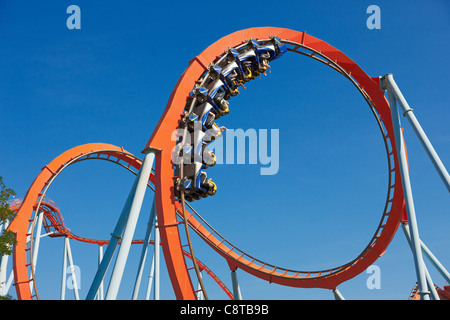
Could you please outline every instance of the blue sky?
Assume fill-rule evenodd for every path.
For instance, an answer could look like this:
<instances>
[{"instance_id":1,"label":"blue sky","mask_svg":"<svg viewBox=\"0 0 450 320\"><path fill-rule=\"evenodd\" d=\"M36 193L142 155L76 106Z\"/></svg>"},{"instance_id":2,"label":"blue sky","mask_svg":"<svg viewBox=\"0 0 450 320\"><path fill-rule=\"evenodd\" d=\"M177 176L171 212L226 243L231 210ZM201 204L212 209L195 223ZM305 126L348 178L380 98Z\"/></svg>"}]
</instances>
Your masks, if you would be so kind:
<instances>
[{"instance_id":1,"label":"blue sky","mask_svg":"<svg viewBox=\"0 0 450 320\"><path fill-rule=\"evenodd\" d=\"M371 77L392 73L443 162L448 166L450 155L449 109L447 96L450 68L448 61L450 22L450 4L446 1L242 1L224 9L207 2L134 2L77 1L0 1L0 34L2 58L0 64L1 146L0 175L22 198L42 167L67 149L86 143L101 142L118 145L139 156L163 112L172 89L191 59L216 40L237 30L259 26L275 26L304 31L333 45L359 64ZM379 129L365 101L348 81L332 70L308 58L288 54L272 63L272 74L249 84L246 90L230 101L230 113L219 122L229 128L280 129L280 170L275 176L260 176L260 165L218 165L207 172L218 185L217 195L193 204L203 217L230 241L253 256L279 266L301 270L329 268L346 263L358 255L370 240L380 220L387 192L387 162ZM73 166L57 179L48 195L58 203L71 230L83 237L109 238L134 178L122 169L109 164L90 161ZM450 266L448 230L450 226L448 193L410 127L404 122L414 198L422 239L446 267ZM370 291L365 284L369 274L364 273L339 287L346 299L406 299L416 280L412 255L400 229L386 253L377 263L381 271L382 289ZM270 284L239 271L242 294L245 299L333 299L331 292L318 289L293 289ZM41 297L58 298L61 267L62 239L43 239L37 272ZM97 247L72 243L74 259L82 273L82 298L86 294L95 269ZM196 238L195 253L231 287L227 263ZM129 299L140 247L132 251L120 297ZM366 8L373 3L381 8L381 30L368 30ZM66 8L72 4L81 7L81 30L68 30ZM152 196L149 190L135 237L143 238ZM173 298L167 275L163 275L162 298ZM206 280L211 298L225 298L217 287ZM435 283L442 287L446 282L431 269Z\"/></svg>"}]
</instances>

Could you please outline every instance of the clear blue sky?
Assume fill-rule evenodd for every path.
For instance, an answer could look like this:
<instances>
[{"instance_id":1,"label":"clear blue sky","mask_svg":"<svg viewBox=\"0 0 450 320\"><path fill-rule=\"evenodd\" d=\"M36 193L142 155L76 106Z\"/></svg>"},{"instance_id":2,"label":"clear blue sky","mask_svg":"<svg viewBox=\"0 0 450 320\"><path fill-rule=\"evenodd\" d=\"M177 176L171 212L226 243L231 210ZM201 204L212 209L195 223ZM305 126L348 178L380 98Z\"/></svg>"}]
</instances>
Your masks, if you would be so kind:
<instances>
[{"instance_id":1,"label":"clear blue sky","mask_svg":"<svg viewBox=\"0 0 450 320\"><path fill-rule=\"evenodd\" d=\"M191 59L214 41L237 30L259 26L284 27L306 32L335 46L355 61L372 77L392 73L444 163L450 164L450 114L448 100L450 5L448 1L241 1L222 7L211 2L65 1L0 1L0 76L1 136L0 176L22 198L42 167L67 149L90 142L103 142L121 146L139 157L163 111L173 87ZM231 100L230 113L219 122L229 128L280 129L280 170L275 176L259 176L260 165L218 165L207 172L218 185L218 195L193 204L203 217L229 240L253 256L279 266L302 270L313 270L341 265L356 257L370 240L380 220L387 192L387 162L380 133L367 104L351 84L331 69L304 57L289 54L272 63L272 74L249 84L247 90ZM74 165L57 179L48 195L58 203L71 230L83 237L109 238L133 180L129 173L108 163L90 161ZM450 266L448 231L450 227L448 193L409 126L404 122L414 198L422 239L446 267ZM416 280L412 254L400 229L386 253L376 264L381 269L381 290L370 290L365 286L369 274L364 273L339 287L346 299L406 299ZM244 299L333 299L331 292L318 289L294 289L266 283L242 272L238 274ZM62 239L46 239L42 243L37 270L39 291L42 298L58 298L61 269ZM82 298L86 295L95 270L97 248L72 242L73 256L82 273ZM231 287L227 263L196 238L196 255L209 266ZM140 247L135 247L130 259L120 298L130 298ZM81 30L68 30L66 9L71 3L81 7ZM366 8L372 4L381 7L381 30L368 30ZM135 237L143 238L152 196L149 190ZM226 298L216 286L206 279L210 298ZM162 298L173 298L168 278L164 275L162 281ZM446 282L431 269L435 283L442 287Z\"/></svg>"}]
</instances>

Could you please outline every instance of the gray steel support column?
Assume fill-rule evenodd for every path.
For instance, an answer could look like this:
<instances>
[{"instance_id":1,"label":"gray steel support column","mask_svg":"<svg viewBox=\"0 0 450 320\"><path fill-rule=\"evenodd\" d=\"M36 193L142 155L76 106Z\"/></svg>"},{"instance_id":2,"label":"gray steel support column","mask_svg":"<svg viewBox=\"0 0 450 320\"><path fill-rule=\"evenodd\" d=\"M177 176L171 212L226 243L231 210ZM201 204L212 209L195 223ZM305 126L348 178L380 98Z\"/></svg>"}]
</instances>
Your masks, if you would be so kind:
<instances>
[{"instance_id":1,"label":"gray steel support column","mask_svg":"<svg viewBox=\"0 0 450 320\"><path fill-rule=\"evenodd\" d=\"M236 270L232 270L231 273L232 283L233 291L233 295L235 300L242 300L242 297L237 277Z\"/></svg>"},{"instance_id":2,"label":"gray steel support column","mask_svg":"<svg viewBox=\"0 0 450 320\"><path fill-rule=\"evenodd\" d=\"M134 288L133 293L132 299L135 300L137 299L140 286L146 258L152 231L154 225L156 214L156 204L154 199L152 206L145 236L139 264Z\"/></svg>"},{"instance_id":3,"label":"gray steel support column","mask_svg":"<svg viewBox=\"0 0 450 320\"><path fill-rule=\"evenodd\" d=\"M335 298L335 300L345 300L345 299L337 288L336 288L332 290L333 292L333 294Z\"/></svg>"},{"instance_id":4,"label":"gray steel support column","mask_svg":"<svg viewBox=\"0 0 450 320\"><path fill-rule=\"evenodd\" d=\"M154 273L155 263L155 257L153 254L151 265L151 267L148 278L147 290L146 291L145 300L149 300L150 298L151 291L153 284Z\"/></svg>"},{"instance_id":5,"label":"gray steel support column","mask_svg":"<svg viewBox=\"0 0 450 320\"><path fill-rule=\"evenodd\" d=\"M396 95L393 93L396 88L392 86L393 78L391 74L386 74L381 80L382 89L387 91L391 114L395 141L395 145L397 146L397 153L399 165L399 168L405 201L406 210L411 229L412 248L414 259L419 288L422 300L429 300L429 294L424 267L425 267L420 246L420 240L417 223L409 175L404 143L397 104Z\"/></svg>"},{"instance_id":6,"label":"gray steel support column","mask_svg":"<svg viewBox=\"0 0 450 320\"><path fill-rule=\"evenodd\" d=\"M148 173L143 174L143 170L147 157L151 154L153 154L153 160L154 158L153 150L149 152L145 157L137 176L131 189L126 202L123 208L120 216L117 222L108 245L104 254L104 256L94 278L89 291L86 298L88 300L93 300L96 295L100 285L102 282L114 254L116 248L119 242L122 238L122 234L125 227L129 218L130 213L132 204L135 199L136 191L138 187L138 183L143 181L142 176ZM144 185L147 185L150 172Z\"/></svg>"},{"instance_id":7,"label":"gray steel support column","mask_svg":"<svg viewBox=\"0 0 450 320\"><path fill-rule=\"evenodd\" d=\"M428 287L434 300L440 300L439 296L435 288L434 284L428 271L425 265L425 273ZM408 223L402 223L401 225L408 243L412 250L412 244Z\"/></svg>"},{"instance_id":8,"label":"gray steel support column","mask_svg":"<svg viewBox=\"0 0 450 320\"><path fill-rule=\"evenodd\" d=\"M99 289L97 293L97 300L104 300L104 289L103 280L100 285ZM103 258L103 246L101 245L99 245L98 252L98 264L99 266Z\"/></svg>"},{"instance_id":9,"label":"gray steel support column","mask_svg":"<svg viewBox=\"0 0 450 320\"><path fill-rule=\"evenodd\" d=\"M63 263L62 268L63 266L62 272L61 291L60 298L61 300L65 300L66 283L67 269L67 244L65 240L64 241L63 259Z\"/></svg>"},{"instance_id":10,"label":"gray steel support column","mask_svg":"<svg viewBox=\"0 0 450 320\"><path fill-rule=\"evenodd\" d=\"M138 177L138 182L131 205L121 243L110 281L106 296L106 300L112 300L116 299L122 278L129 252L133 238L137 222L142 205L145 193L150 176L155 156L155 152L151 151L146 154L140 169L140 174Z\"/></svg>"},{"instance_id":11,"label":"gray steel support column","mask_svg":"<svg viewBox=\"0 0 450 320\"><path fill-rule=\"evenodd\" d=\"M68 237L65 237L65 241L67 244L67 255L71 272L71 276L72 280L74 293L76 301L77 300L79 300L78 285L73 262L72 254Z\"/></svg>"}]
</instances>

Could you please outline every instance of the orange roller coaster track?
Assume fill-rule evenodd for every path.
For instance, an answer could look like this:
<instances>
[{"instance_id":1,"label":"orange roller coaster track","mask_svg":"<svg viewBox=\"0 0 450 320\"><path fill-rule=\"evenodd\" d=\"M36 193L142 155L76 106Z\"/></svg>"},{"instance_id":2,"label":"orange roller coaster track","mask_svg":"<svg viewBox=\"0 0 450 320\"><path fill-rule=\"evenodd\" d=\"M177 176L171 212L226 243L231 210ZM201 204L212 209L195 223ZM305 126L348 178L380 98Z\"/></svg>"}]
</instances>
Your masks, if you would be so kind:
<instances>
[{"instance_id":1,"label":"orange roller coaster track","mask_svg":"<svg viewBox=\"0 0 450 320\"><path fill-rule=\"evenodd\" d=\"M173 180L174 174L171 153L177 143L172 140L172 134L177 128L193 88L207 76L209 71L208 66L220 60L228 48L241 48L251 38L263 43L273 36L277 36L290 52L301 54L323 63L340 73L353 84L367 102L379 126L386 150L388 166L388 188L386 201L379 224L372 238L362 252L353 260L341 266L325 270L305 271L291 270L261 261L249 255L224 238L195 211L189 206L186 220L191 228L210 246L227 261L232 271L238 268L269 282L294 287L334 289L340 284L358 275L377 260L385 251L403 219L404 203L400 174L398 168L397 147L394 139L393 128L389 105L380 86L379 77L370 77L353 61L340 51L327 43L306 33L283 28L262 27L242 30L226 36L211 45L192 60L187 68L182 74L172 92L163 114L142 152L156 151L155 170L150 179L155 188L155 201L163 252L174 292L177 299L196 299L195 291L186 264L177 218L182 214L184 202L175 197ZM87 144L68 150L44 167L29 189L16 217L9 228L16 233L18 243L14 248L14 272L18 299L30 299L31 295L26 264L26 236L29 220L36 205L36 200L43 196L52 180L67 166L86 157L116 157L116 162L128 167L138 168L142 162L121 148L104 144Z\"/></svg>"},{"instance_id":2,"label":"orange roller coaster track","mask_svg":"<svg viewBox=\"0 0 450 320\"><path fill-rule=\"evenodd\" d=\"M394 236L401 220L404 203L398 167L398 162L389 105L380 86L379 77L370 77L353 61L340 51L327 43L303 32L283 28L261 27L242 30L224 37L211 45L192 60L177 82L164 112L144 151L149 148L160 150L156 155L156 174L155 179L158 219L165 225L171 225L175 222L178 203L173 194L173 165L171 161L171 152L175 146L175 142L171 140L171 134L177 127L185 106L196 83L200 83L208 72L208 66L220 59L229 47L238 48L251 38L261 42L277 36L290 47L289 51L300 53L320 61L338 71L353 83L366 100L375 116L381 131L388 157L389 182L387 199L380 223L372 239L358 257L344 265L331 269L319 271L300 271L281 268L258 260L249 256L226 241L200 224L195 223L191 216L190 223L196 232L215 250L227 260L231 268L239 268L257 277L271 282L294 287L334 289L341 283L356 276L363 271L382 255ZM168 244L164 251L170 276L177 298L182 299L193 299L192 285L187 285L189 278L181 258L179 234L176 228L172 228L166 232L161 231L161 238Z\"/></svg>"}]
</instances>

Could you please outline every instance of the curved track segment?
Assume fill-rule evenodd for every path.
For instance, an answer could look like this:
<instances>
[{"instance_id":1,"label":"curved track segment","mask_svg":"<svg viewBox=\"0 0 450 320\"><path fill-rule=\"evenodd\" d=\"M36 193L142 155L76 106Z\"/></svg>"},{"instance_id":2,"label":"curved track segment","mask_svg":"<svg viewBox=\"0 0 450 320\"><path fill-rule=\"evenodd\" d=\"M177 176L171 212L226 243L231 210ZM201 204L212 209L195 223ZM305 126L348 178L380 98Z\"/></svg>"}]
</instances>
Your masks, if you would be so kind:
<instances>
[{"instance_id":1,"label":"curved track segment","mask_svg":"<svg viewBox=\"0 0 450 320\"><path fill-rule=\"evenodd\" d=\"M29 223L32 219L32 212L39 207L50 184L62 170L71 164L79 160L87 155L93 154L97 157L103 156L107 158L114 154L118 162L125 159L129 166L138 166L138 159L132 156L121 148L110 144L95 143L78 146L65 152L56 158L43 168L28 190L18 211L16 216L7 229L14 231L17 242L13 249L13 262L15 285L18 300L31 300L32 298L29 282L33 280L28 278L27 266L31 266L27 261L27 251L31 249L27 247L27 235ZM154 176L149 177L151 181ZM41 199L37 204L37 199Z\"/></svg>"},{"instance_id":2,"label":"curved track segment","mask_svg":"<svg viewBox=\"0 0 450 320\"><path fill-rule=\"evenodd\" d=\"M38 211L44 211L44 227L51 237L68 237L76 241L100 245L107 245L110 240L94 239L80 236L73 233L67 226L59 209L55 203L44 195L54 180L64 169L73 164L82 161L99 159L117 164L136 174L142 164L142 160L121 148L108 144L101 144L97 143L79 146L69 150L53 160L50 164L44 167L33 183L24 199L14 199L9 208L18 214L8 228L17 234L18 246L14 247L13 258L13 265L15 280L16 292L19 300L29 300L33 298L28 283L34 279L29 279L27 269L31 264L26 262L28 255L31 262L31 249L26 247L29 223L33 220L32 213ZM216 274L201 261L196 259L200 269L204 271L214 280L230 299L234 299L232 293ZM183 256L192 260L191 254L183 249ZM133 240L132 244L142 244L144 240ZM149 184L153 181L155 175L151 174Z\"/></svg>"},{"instance_id":3,"label":"curved track segment","mask_svg":"<svg viewBox=\"0 0 450 320\"><path fill-rule=\"evenodd\" d=\"M192 60L179 79L171 95L165 110L157 126L145 147L144 152L150 148L160 150L156 157L156 175L155 179L158 220L162 223L161 238L167 244L164 250L165 259L169 273L177 298L182 299L189 299L193 298L192 284L188 284L189 278L182 259L181 244L178 229L174 227L179 204L174 194L172 152L176 144L172 139L172 133L178 128L180 118L196 84L200 83L209 71L208 67L218 61L230 47L235 48L245 45L248 39L255 39L261 43L276 35L283 43L293 46L288 50L308 55L325 63L339 72L352 81L367 101L379 123L382 136L385 142L388 157L389 181L387 200L380 223L372 239L360 255L345 265L328 270L318 271L298 271L281 268L259 261L238 249L199 222L192 215L188 220L195 230L208 244L228 261L232 269L239 268L262 279L279 284L296 287L321 288L334 289L341 283L356 276L363 271L382 255L398 229L404 204L399 172L396 147L393 137L393 131L389 105L379 84L379 79L370 77L353 61L340 51L323 41L307 34L289 29L269 27L261 27L242 30L224 37L213 44Z\"/></svg>"}]
</instances>

